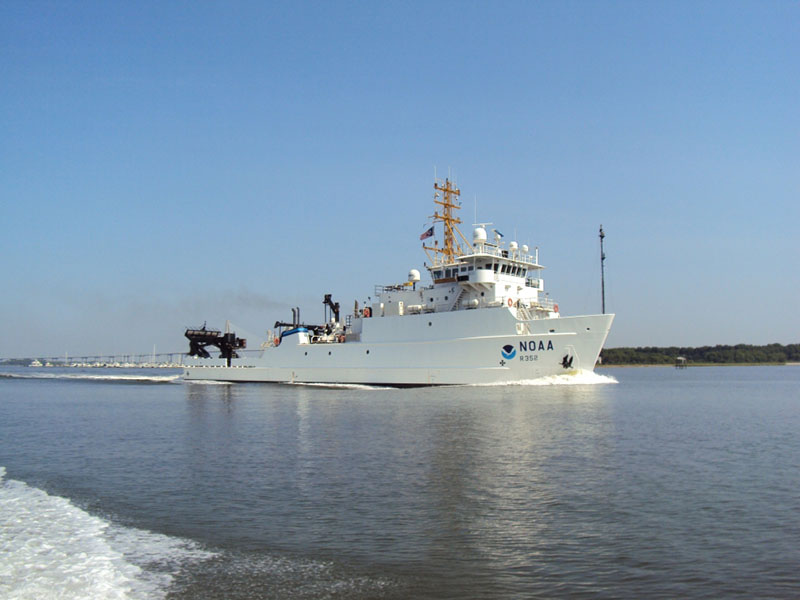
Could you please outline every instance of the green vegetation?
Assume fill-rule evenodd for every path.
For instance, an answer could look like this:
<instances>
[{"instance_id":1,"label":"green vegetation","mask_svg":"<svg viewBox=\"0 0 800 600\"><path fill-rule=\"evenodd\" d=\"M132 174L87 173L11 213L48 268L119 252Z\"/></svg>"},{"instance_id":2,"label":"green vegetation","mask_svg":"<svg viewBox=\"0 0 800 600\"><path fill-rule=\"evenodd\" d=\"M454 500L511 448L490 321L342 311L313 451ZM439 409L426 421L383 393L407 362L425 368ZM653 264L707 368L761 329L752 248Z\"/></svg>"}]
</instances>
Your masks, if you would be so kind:
<instances>
[{"instance_id":1,"label":"green vegetation","mask_svg":"<svg viewBox=\"0 0 800 600\"><path fill-rule=\"evenodd\" d=\"M602 351L602 364L606 366L621 365L647 365L674 364L678 356L686 357L688 364L754 364L800 362L800 344L781 345L776 343L760 346L741 344L733 346L726 345L706 346L694 348L680 347L639 347L607 348Z\"/></svg>"}]
</instances>

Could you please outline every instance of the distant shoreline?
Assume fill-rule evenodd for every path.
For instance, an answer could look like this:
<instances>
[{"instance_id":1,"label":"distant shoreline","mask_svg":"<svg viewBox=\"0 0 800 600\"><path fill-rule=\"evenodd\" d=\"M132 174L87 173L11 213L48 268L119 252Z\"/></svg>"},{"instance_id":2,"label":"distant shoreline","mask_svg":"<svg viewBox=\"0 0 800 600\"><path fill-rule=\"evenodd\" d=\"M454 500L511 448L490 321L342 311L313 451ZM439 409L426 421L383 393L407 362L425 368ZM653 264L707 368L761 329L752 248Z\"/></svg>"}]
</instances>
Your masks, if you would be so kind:
<instances>
[{"instance_id":1,"label":"distant shoreline","mask_svg":"<svg viewBox=\"0 0 800 600\"><path fill-rule=\"evenodd\" d=\"M651 365L674 365L679 361L687 366L734 365L738 366L755 365L781 365L800 362L800 344L784 344L772 343L758 346L749 344L723 345L692 347L681 347L677 346L661 347L654 346L607 348L602 349L600 358L605 366L618 365L622 366Z\"/></svg>"},{"instance_id":2,"label":"distant shoreline","mask_svg":"<svg viewBox=\"0 0 800 600\"><path fill-rule=\"evenodd\" d=\"M752 362L744 363L714 363L705 362L701 363L686 363L686 367L714 367L719 366L723 367L748 366L800 366L800 362L788 362L782 363L774 362L756 363ZM598 363L595 368L648 368L652 367L675 368L674 364L663 363L641 364L612 364L608 365Z\"/></svg>"}]
</instances>

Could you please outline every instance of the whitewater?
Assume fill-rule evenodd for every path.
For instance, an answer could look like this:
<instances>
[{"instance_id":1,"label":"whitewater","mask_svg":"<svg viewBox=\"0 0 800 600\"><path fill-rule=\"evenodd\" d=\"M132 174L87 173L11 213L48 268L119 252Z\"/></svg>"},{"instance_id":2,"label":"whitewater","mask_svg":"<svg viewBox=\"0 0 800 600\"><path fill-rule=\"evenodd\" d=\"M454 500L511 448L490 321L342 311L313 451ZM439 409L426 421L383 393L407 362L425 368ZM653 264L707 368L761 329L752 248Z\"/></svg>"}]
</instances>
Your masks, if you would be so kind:
<instances>
[{"instance_id":1,"label":"whitewater","mask_svg":"<svg viewBox=\"0 0 800 600\"><path fill-rule=\"evenodd\" d=\"M215 554L203 549L194 542L118 525L83 510L65 498L49 494L23 482L7 479L5 467L0 467L0 562L0 597L10 600L84 600L88 598L115 600L148 600L164 598L174 576L187 566L211 559Z\"/></svg>"}]
</instances>

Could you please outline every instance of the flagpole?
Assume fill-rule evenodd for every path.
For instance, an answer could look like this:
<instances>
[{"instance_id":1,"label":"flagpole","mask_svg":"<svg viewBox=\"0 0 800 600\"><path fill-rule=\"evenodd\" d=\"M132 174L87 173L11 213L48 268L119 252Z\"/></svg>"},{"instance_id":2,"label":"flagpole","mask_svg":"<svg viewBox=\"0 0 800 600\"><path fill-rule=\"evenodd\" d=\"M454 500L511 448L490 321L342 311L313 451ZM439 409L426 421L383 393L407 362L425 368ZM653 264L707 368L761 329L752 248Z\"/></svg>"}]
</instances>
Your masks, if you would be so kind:
<instances>
[{"instance_id":1,"label":"flagpole","mask_svg":"<svg viewBox=\"0 0 800 600\"><path fill-rule=\"evenodd\" d=\"M605 256L604 252L603 243L605 235L603 230L602 225L600 225L599 236L600 240L601 258L601 300L602 314L605 314L605 302L604 279L604 266Z\"/></svg>"}]
</instances>

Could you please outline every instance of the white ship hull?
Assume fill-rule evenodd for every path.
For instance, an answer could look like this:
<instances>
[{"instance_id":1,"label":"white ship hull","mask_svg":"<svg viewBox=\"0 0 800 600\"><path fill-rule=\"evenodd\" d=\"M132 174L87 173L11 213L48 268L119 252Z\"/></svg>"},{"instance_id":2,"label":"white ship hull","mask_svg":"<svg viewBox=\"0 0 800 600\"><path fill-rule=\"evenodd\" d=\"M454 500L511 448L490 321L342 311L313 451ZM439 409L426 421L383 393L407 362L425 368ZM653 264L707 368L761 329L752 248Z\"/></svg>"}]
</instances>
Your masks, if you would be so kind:
<instances>
[{"instance_id":1,"label":"white ship hull","mask_svg":"<svg viewBox=\"0 0 800 600\"><path fill-rule=\"evenodd\" d=\"M347 336L343 342L315 343L303 332L286 336L277 347L266 347L259 356L234 359L229 367L223 359L193 359L184 369L185 379L237 382L276 382L385 385L398 386L510 383L563 374L572 374L593 369L609 331L614 315L601 315L523 319L525 313L513 307L498 307L490 309L437 312L398 316L379 316L361 319L361 332Z\"/></svg>"},{"instance_id":2,"label":"white ship hull","mask_svg":"<svg viewBox=\"0 0 800 600\"><path fill-rule=\"evenodd\" d=\"M562 317L557 303L544 291L538 247L503 241L503 234L496 229L487 230L488 223L475 224L471 245L457 228L460 191L449 179L435 184L433 225L419 237L430 262L424 263L431 276L431 285L420 285L420 272L412 268L403 284L377 285L367 304L355 302L352 313L342 318L340 306L329 293L324 296L324 322L310 325L300 321L300 307L292 309L292 322L276 322L258 357L239 358L247 343L226 328L225 333L205 327L185 330L193 358L184 370L185 379L243 382L279 382L408 386L510 383L593 369L608 334L614 315ZM217 346L220 359L212 359L207 347ZM435 236L435 224L442 224L442 244Z\"/></svg>"}]
</instances>

